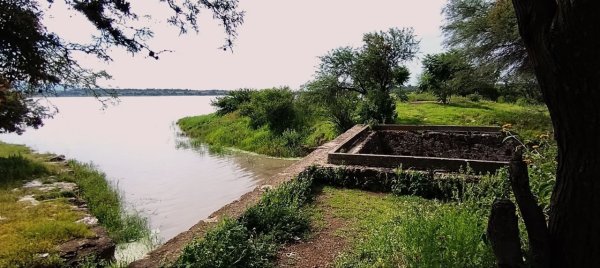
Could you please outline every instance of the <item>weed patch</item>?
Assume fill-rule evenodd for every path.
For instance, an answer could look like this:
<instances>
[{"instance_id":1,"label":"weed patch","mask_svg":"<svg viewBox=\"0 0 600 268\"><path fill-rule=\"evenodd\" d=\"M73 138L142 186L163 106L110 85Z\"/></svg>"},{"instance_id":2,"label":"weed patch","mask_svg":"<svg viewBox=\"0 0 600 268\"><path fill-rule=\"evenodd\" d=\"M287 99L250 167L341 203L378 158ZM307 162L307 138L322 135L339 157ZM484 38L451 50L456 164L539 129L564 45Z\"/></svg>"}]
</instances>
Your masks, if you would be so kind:
<instances>
[{"instance_id":1,"label":"weed patch","mask_svg":"<svg viewBox=\"0 0 600 268\"><path fill-rule=\"evenodd\" d=\"M82 164L72 160L68 164L73 173L62 175L62 180L74 182L79 186L79 190L76 194L85 200L91 213L96 217L101 225L105 227L113 240L118 243L129 242L135 241L150 234L147 225L147 221L136 214L126 212L119 193L110 185L106 179L104 174L98 171L88 164Z\"/></svg>"},{"instance_id":2,"label":"weed patch","mask_svg":"<svg viewBox=\"0 0 600 268\"><path fill-rule=\"evenodd\" d=\"M302 236L308 231L310 215L304 210L303 206L312 200L312 178L305 175L302 175L292 181L286 182L276 189L266 192L257 205L250 208L237 220L226 219L216 227L208 232L204 237L195 240L184 248L183 253L173 265L173 267L270 267L276 255L276 250L281 244Z\"/></svg>"}]
</instances>

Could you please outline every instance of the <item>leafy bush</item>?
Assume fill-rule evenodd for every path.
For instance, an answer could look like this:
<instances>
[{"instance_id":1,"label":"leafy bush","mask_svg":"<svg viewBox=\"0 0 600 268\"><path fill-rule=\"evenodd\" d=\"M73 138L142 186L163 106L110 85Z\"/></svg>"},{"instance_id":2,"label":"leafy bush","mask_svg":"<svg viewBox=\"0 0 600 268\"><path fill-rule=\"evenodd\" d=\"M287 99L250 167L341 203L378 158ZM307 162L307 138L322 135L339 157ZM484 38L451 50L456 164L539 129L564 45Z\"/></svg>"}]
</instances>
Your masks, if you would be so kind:
<instances>
[{"instance_id":1,"label":"leafy bush","mask_svg":"<svg viewBox=\"0 0 600 268\"><path fill-rule=\"evenodd\" d=\"M240 107L240 114L249 117L252 128L258 128L262 126L267 125L270 129L276 133L281 133L287 129L295 127L294 95L289 88L273 88L258 91L252 94L251 100Z\"/></svg>"},{"instance_id":2,"label":"leafy bush","mask_svg":"<svg viewBox=\"0 0 600 268\"><path fill-rule=\"evenodd\" d=\"M461 195L465 186L471 183L465 181L464 176L446 176L443 178L434 178L430 173L398 169L393 173L382 172L374 170L314 167L306 171L320 183L327 185L381 192L391 192L397 195L413 195L431 199L451 200Z\"/></svg>"},{"instance_id":3,"label":"leafy bush","mask_svg":"<svg viewBox=\"0 0 600 268\"><path fill-rule=\"evenodd\" d=\"M364 101L359 103L357 112L359 116L359 123L363 123L371 121L383 124L388 123L393 123L397 117L395 101L393 98L391 98L388 92L376 91L369 91L364 98Z\"/></svg>"},{"instance_id":4,"label":"leafy bush","mask_svg":"<svg viewBox=\"0 0 600 268\"><path fill-rule=\"evenodd\" d=\"M292 240L297 237L303 235L309 228L309 219L307 214L302 210L302 206L311 201L312 197L312 177L305 173L295 179L284 183L276 189L267 191L258 203L250 208L237 220L226 219L214 229L209 231L204 238L196 240L185 247L182 254L172 266L176 267L271 267L277 249L280 243Z\"/></svg>"},{"instance_id":5,"label":"leafy bush","mask_svg":"<svg viewBox=\"0 0 600 268\"><path fill-rule=\"evenodd\" d=\"M216 112L219 115L224 115L238 110L241 106L250 101L252 96L255 91L248 89L241 89L237 90L231 91L225 96L221 97L215 99L215 100L211 101L211 105L217 109Z\"/></svg>"},{"instance_id":6,"label":"leafy bush","mask_svg":"<svg viewBox=\"0 0 600 268\"><path fill-rule=\"evenodd\" d=\"M225 219L222 223L207 233L204 238L195 240L184 248L182 253L179 258L173 265L173 267L196 267L200 268L205 267L210 268L251 267L271 267L271 260L275 257L276 249L275 245L266 236L258 237L252 236L246 227L238 221L229 219Z\"/></svg>"},{"instance_id":7,"label":"leafy bush","mask_svg":"<svg viewBox=\"0 0 600 268\"><path fill-rule=\"evenodd\" d=\"M413 92L409 94L408 95L408 100L409 102L428 101L437 101L437 97L433 94L430 92Z\"/></svg>"},{"instance_id":8,"label":"leafy bush","mask_svg":"<svg viewBox=\"0 0 600 268\"><path fill-rule=\"evenodd\" d=\"M482 98L483 97L479 94L477 93L473 93L466 96L470 101L476 102L479 102Z\"/></svg>"},{"instance_id":9,"label":"leafy bush","mask_svg":"<svg viewBox=\"0 0 600 268\"><path fill-rule=\"evenodd\" d=\"M260 201L257 205L250 208L244 213L240 220L247 228L258 234L268 235L281 242L290 241L308 231L310 225L308 216L301 210L302 205L310 201L312 180L310 176L301 176L294 180L283 184L276 189L265 193Z\"/></svg>"}]
</instances>

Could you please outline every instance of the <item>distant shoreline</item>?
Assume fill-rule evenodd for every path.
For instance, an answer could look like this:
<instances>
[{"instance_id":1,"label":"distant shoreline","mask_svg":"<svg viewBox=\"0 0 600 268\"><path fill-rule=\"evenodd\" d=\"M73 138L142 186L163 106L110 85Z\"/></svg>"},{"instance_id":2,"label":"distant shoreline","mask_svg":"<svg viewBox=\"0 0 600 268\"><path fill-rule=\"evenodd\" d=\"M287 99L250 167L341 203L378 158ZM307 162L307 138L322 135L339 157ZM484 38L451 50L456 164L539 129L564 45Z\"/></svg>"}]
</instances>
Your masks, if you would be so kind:
<instances>
[{"instance_id":1,"label":"distant shoreline","mask_svg":"<svg viewBox=\"0 0 600 268\"><path fill-rule=\"evenodd\" d=\"M115 93L118 97L141 96L219 96L227 94L228 90L220 90L216 89L208 90L173 89L99 89L95 91L99 97L108 97ZM49 94L40 94L37 96L56 97L92 97L96 96L89 90L79 89L74 89L70 90L58 90Z\"/></svg>"}]
</instances>

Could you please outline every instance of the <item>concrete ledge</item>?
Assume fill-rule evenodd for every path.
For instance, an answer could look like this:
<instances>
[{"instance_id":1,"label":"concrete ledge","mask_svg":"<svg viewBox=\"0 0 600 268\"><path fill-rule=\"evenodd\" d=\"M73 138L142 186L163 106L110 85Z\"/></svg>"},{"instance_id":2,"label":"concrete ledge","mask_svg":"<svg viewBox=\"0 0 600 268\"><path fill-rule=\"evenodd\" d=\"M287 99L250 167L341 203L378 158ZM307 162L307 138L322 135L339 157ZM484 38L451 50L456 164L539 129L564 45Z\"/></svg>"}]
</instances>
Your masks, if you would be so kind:
<instances>
[{"instance_id":1,"label":"concrete ledge","mask_svg":"<svg viewBox=\"0 0 600 268\"><path fill-rule=\"evenodd\" d=\"M363 126L346 140L329 152L327 159L328 163L336 165L349 165L388 168L396 168L401 166L406 169L431 170L444 170L450 172L456 172L469 166L474 171L478 173L494 172L500 168L508 165L508 161L495 161L472 159L450 158L419 156L391 155L379 154L362 154L354 147L359 147L365 140L369 133L369 127ZM476 127L454 126L435 126L391 125L381 125L374 127L374 131L382 130L389 131L432 131L455 132L498 133L502 128L488 126Z\"/></svg>"}]
</instances>

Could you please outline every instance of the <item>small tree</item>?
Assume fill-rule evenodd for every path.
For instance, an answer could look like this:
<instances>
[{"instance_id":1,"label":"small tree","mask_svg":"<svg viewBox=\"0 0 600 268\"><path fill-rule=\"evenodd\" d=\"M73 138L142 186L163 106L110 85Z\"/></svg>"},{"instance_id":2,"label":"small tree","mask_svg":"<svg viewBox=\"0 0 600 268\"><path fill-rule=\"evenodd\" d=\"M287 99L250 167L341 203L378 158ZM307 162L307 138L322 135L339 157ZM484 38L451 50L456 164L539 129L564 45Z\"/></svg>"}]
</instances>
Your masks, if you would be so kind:
<instances>
[{"instance_id":1,"label":"small tree","mask_svg":"<svg viewBox=\"0 0 600 268\"><path fill-rule=\"evenodd\" d=\"M381 123L393 122L396 116L395 109L395 102L390 96L391 90L402 86L409 79L409 73L403 63L413 59L418 49L418 43L412 29L402 29L392 28L386 31L368 33L363 36L363 46L359 48L346 47L336 48L321 58L321 64L316 76L316 80L310 83L306 90L313 91L324 91L321 95L345 97L351 97L358 96L360 101L353 111L346 111L336 116L338 127L347 128L349 118L354 114L358 115L357 121L362 122L374 120ZM337 102L331 103L329 98L321 100L321 104L331 111L342 106L349 109L348 105Z\"/></svg>"},{"instance_id":2,"label":"small tree","mask_svg":"<svg viewBox=\"0 0 600 268\"><path fill-rule=\"evenodd\" d=\"M315 80L310 82L304 86L304 90L301 94L301 97L305 102L317 107L317 113L321 114L335 125L338 132L342 132L352 127L358 119L356 108L359 104L359 95L357 92L345 90L339 90L338 85L338 81L336 77L332 77L322 76Z\"/></svg>"},{"instance_id":3,"label":"small tree","mask_svg":"<svg viewBox=\"0 0 600 268\"><path fill-rule=\"evenodd\" d=\"M238 110L245 104L251 101L253 92L256 92L249 89L239 89L228 92L226 96L216 98L215 100L211 101L211 105L217 109L216 112L219 115L224 115Z\"/></svg>"},{"instance_id":4,"label":"small tree","mask_svg":"<svg viewBox=\"0 0 600 268\"><path fill-rule=\"evenodd\" d=\"M429 91L438 97L439 101L445 104L449 102L451 95L458 95L465 96L475 93L490 97L493 97L489 91L495 91L492 81L488 81L489 74L476 70L466 61L462 54L456 51L450 51L448 52L431 55L427 55L423 61L423 68L424 70L419 82L419 88L423 91Z\"/></svg>"}]
</instances>

